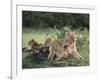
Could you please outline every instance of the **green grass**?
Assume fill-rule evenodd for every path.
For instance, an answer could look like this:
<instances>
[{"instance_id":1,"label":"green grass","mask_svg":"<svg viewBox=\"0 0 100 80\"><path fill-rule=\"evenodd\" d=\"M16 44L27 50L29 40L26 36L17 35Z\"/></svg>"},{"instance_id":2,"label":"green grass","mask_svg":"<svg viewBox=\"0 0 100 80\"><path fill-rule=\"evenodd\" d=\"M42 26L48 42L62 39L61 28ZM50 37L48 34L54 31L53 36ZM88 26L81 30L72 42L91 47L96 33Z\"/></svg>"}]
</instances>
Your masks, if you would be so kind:
<instances>
[{"instance_id":1,"label":"green grass","mask_svg":"<svg viewBox=\"0 0 100 80\"><path fill-rule=\"evenodd\" d=\"M28 29L29 30L25 29L23 31L23 38L22 36L23 42L22 41L23 45L21 46L25 47L29 46L27 45L29 41L33 38L34 39L39 43L44 43L45 37L45 33L44 32L40 30Z\"/></svg>"},{"instance_id":2,"label":"green grass","mask_svg":"<svg viewBox=\"0 0 100 80\"><path fill-rule=\"evenodd\" d=\"M53 60L55 61L51 61L53 62L46 60L48 59L42 60L38 60L34 58L32 54L24 52L22 54L22 59L23 57L22 61L22 65L23 69L30 68L42 68L57 67L65 67L74 66L72 67L77 66L89 66L89 34L88 30L84 29L85 30L81 31L78 29L75 30L78 34L77 47L79 52L81 56L83 56L85 60L80 60L78 61L72 58L69 58L64 60L58 61ZM35 39L38 43L44 43L45 41L45 36L46 32L48 32L55 36L55 32L53 31L48 31L48 29L39 29L41 30L35 29L29 29L23 28L22 37L22 47L27 47L28 45L29 40L33 39L31 38Z\"/></svg>"}]
</instances>

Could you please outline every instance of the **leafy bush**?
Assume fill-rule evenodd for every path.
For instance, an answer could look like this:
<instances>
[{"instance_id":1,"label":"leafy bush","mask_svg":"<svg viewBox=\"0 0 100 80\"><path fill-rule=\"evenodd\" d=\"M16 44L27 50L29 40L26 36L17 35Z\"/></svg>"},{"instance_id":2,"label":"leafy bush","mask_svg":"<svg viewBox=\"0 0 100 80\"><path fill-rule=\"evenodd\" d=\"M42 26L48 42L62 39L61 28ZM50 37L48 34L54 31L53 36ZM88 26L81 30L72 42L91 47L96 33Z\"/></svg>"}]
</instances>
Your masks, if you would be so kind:
<instances>
[{"instance_id":1,"label":"leafy bush","mask_svg":"<svg viewBox=\"0 0 100 80\"><path fill-rule=\"evenodd\" d=\"M86 59L88 63L86 64L89 64L89 32L87 28L85 28L82 30L80 29L82 28L78 29L74 30L76 29L73 30L77 33L77 42L76 43L77 49L81 56L82 55L84 58L85 56L85 60ZM58 39L63 39L65 35L64 35L66 31L67 33L73 31L71 28L71 27L66 26L64 27L60 28L62 29L57 29L55 26L54 29L50 29L53 31L51 32L54 32ZM72 59L70 59L67 61L67 65L71 65L75 66L76 65L81 65L77 63L78 62ZM81 60L81 62L82 62L82 61ZM84 64L84 61L83 62Z\"/></svg>"},{"instance_id":2,"label":"leafy bush","mask_svg":"<svg viewBox=\"0 0 100 80\"><path fill-rule=\"evenodd\" d=\"M57 27L55 25L54 28L49 28L50 34L54 33L52 34L55 34L53 36L57 37L59 39L63 39L65 35L65 32L69 32L73 30L70 29L70 25L69 27L67 26L63 27L59 29L55 28Z\"/></svg>"},{"instance_id":3,"label":"leafy bush","mask_svg":"<svg viewBox=\"0 0 100 80\"><path fill-rule=\"evenodd\" d=\"M82 48L83 49L87 47L88 45L89 47L89 34L87 30L88 29L84 29L84 30L80 32L82 33L78 33L77 40L77 47L80 52Z\"/></svg>"}]
</instances>

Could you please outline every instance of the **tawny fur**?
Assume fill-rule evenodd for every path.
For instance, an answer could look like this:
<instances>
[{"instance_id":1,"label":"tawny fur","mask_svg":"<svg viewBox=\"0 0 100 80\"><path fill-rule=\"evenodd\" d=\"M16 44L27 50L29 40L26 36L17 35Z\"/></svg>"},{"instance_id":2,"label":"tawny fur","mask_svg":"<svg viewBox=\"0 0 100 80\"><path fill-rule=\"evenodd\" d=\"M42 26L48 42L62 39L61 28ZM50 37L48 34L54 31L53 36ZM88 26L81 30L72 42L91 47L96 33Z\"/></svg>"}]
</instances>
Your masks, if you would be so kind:
<instances>
[{"instance_id":1,"label":"tawny fur","mask_svg":"<svg viewBox=\"0 0 100 80\"><path fill-rule=\"evenodd\" d=\"M63 45L60 40L53 37L47 37L46 35L46 41L45 42L48 46L49 44L49 52L48 59L52 61L56 55L56 60L60 60L66 56L66 51L65 53Z\"/></svg>"},{"instance_id":2,"label":"tawny fur","mask_svg":"<svg viewBox=\"0 0 100 80\"><path fill-rule=\"evenodd\" d=\"M84 57L80 56L79 52L77 50L76 44L77 36L76 32L69 32L67 36L67 40L66 37L66 33L65 36L65 43L64 41L65 45L65 50L68 56L72 56L76 58L77 59L83 58Z\"/></svg>"},{"instance_id":3,"label":"tawny fur","mask_svg":"<svg viewBox=\"0 0 100 80\"><path fill-rule=\"evenodd\" d=\"M28 43L28 47L24 50L25 52L28 51L32 51L40 45L33 39L31 39Z\"/></svg>"}]
</instances>

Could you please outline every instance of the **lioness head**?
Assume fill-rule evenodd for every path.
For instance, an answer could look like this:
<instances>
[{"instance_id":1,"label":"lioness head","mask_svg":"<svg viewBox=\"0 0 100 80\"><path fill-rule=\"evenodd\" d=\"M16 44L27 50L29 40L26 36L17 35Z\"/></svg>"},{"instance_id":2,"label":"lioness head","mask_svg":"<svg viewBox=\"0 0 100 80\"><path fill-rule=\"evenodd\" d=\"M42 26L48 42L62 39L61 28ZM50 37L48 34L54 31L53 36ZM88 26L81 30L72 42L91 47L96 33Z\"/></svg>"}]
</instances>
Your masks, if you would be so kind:
<instances>
[{"instance_id":1,"label":"lioness head","mask_svg":"<svg viewBox=\"0 0 100 80\"><path fill-rule=\"evenodd\" d=\"M53 36L51 36L47 33L45 37L46 39L45 40L45 44L47 44L47 45L52 43L56 38Z\"/></svg>"}]
</instances>

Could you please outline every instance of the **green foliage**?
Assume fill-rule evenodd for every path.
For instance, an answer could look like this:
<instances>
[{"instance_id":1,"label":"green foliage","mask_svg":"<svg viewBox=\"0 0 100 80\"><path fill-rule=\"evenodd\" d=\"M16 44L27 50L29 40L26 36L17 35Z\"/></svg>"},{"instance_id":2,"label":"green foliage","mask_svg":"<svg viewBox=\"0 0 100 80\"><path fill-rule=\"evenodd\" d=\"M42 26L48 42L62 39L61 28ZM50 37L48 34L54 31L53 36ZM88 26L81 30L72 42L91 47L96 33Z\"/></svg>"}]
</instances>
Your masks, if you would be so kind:
<instances>
[{"instance_id":1,"label":"green foliage","mask_svg":"<svg viewBox=\"0 0 100 80\"><path fill-rule=\"evenodd\" d=\"M85 29L82 31L80 32L84 32L79 34L78 33L77 42L77 46L78 50L84 49L85 47L89 45L89 31L88 33L87 29Z\"/></svg>"},{"instance_id":2,"label":"green foliage","mask_svg":"<svg viewBox=\"0 0 100 80\"><path fill-rule=\"evenodd\" d=\"M70 29L70 27L65 26L67 27L62 27L59 31L56 27L55 30L56 34L58 39L63 39L65 35L65 31L67 33L73 30Z\"/></svg>"},{"instance_id":3,"label":"green foliage","mask_svg":"<svg viewBox=\"0 0 100 80\"><path fill-rule=\"evenodd\" d=\"M49 12L43 12L29 11L23 11L22 14L22 23L23 27L27 27L30 28L28 27L35 28L48 28L46 27L54 28L52 27L57 26L57 28L61 28L63 26L73 26L73 28L79 28L81 26L83 29L85 27L89 29L89 14L82 14L76 13L78 14L74 13L63 13Z\"/></svg>"},{"instance_id":4,"label":"green foliage","mask_svg":"<svg viewBox=\"0 0 100 80\"><path fill-rule=\"evenodd\" d=\"M67 26L63 27L59 29L58 30L56 26L53 28L49 28L50 34L54 33L53 37L54 36L57 37L59 39L63 39L65 35L65 31L67 33L73 30L70 29L70 25L69 27Z\"/></svg>"}]
</instances>

